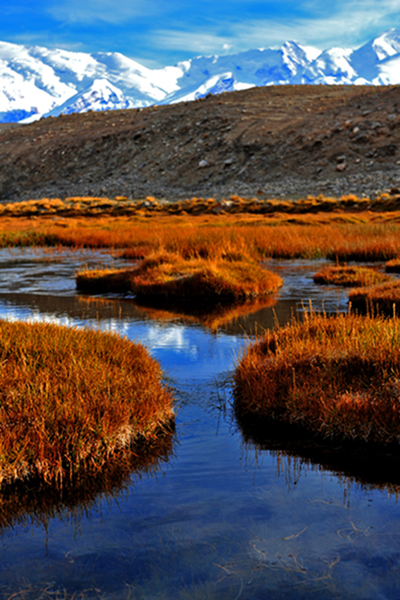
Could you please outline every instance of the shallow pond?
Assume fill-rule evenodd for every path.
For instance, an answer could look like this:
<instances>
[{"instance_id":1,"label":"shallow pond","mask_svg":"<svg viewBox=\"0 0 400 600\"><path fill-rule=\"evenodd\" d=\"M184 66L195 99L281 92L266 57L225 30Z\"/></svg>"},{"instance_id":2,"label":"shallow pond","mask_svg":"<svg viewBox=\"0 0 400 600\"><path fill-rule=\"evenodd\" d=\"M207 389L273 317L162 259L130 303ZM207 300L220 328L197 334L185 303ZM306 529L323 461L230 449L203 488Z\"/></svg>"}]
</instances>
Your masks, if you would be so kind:
<instances>
[{"instance_id":1,"label":"shallow pond","mask_svg":"<svg viewBox=\"0 0 400 600\"><path fill-rule=\"evenodd\" d=\"M323 261L271 262L269 266L281 274L285 282L274 306L267 306L254 313L220 320L218 329L199 324L195 319L139 308L129 299L112 296L94 301L76 294L73 275L79 266L122 262L105 254L88 252L4 251L0 251L0 316L19 319L50 319L69 325L87 325L112 330L144 343L163 368L168 382L173 388L178 402L177 429L170 448L145 470L116 476L114 485L91 487L87 497L80 492L47 504L35 495L34 500L0 497L0 520L3 525L0 552L0 598L214 599L317 598L395 599L400 595L400 506L397 500L398 472L382 478L364 468L362 475L325 457L319 461L273 439L257 442L239 429L231 410L230 373L245 342L258 330L284 322L311 302L314 308L332 312L348 308L346 291L313 285L312 276Z\"/></svg>"}]
</instances>

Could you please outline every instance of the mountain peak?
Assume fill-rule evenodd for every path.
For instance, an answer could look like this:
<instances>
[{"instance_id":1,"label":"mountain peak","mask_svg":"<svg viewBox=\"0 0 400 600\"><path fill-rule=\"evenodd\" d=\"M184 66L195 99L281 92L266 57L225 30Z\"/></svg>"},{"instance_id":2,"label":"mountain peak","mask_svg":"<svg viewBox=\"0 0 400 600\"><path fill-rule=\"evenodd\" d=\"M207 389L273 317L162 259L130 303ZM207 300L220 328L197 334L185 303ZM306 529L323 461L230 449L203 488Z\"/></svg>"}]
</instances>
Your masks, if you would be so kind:
<instances>
[{"instance_id":1,"label":"mountain peak","mask_svg":"<svg viewBox=\"0 0 400 600\"><path fill-rule=\"evenodd\" d=\"M400 83L400 30L392 28L355 50L348 48L332 48L322 51L316 48L302 45L295 41L287 41L279 48L254 49L230 55L201 56L159 69L150 69L118 52L99 52L91 54L0 42L0 121L20 121L27 117L31 120L44 116L72 112L138 107L196 99L206 95L249 88L254 86L292 84L368 84L375 85Z\"/></svg>"}]
</instances>

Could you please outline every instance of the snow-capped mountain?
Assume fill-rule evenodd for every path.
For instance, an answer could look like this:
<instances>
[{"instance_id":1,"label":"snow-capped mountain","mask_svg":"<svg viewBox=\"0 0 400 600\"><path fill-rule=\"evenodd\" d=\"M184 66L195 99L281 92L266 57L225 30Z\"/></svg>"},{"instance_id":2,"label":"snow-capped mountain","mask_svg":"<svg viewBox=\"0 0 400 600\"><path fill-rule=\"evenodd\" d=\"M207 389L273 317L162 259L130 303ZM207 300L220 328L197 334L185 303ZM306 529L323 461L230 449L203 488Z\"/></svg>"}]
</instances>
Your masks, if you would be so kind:
<instances>
[{"instance_id":1,"label":"snow-capped mountain","mask_svg":"<svg viewBox=\"0 0 400 600\"><path fill-rule=\"evenodd\" d=\"M89 110L99 111L132 108L134 105L132 101L125 97L122 91L113 85L106 79L95 79L91 85L85 90L76 94L49 112L46 116L57 116L61 114L69 114L77 112L85 112Z\"/></svg>"},{"instance_id":2,"label":"snow-capped mountain","mask_svg":"<svg viewBox=\"0 0 400 600\"><path fill-rule=\"evenodd\" d=\"M0 122L34 120L43 116L65 113L138 107L192 100L211 94L244 89L254 86L293 84L364 84L383 85L400 83L400 30L391 29L357 49L333 48L324 50L303 46L295 42L287 42L279 49L271 48L252 50L232 55L199 57L160 69L149 69L118 53L98 53L92 54L18 45L0 41Z\"/></svg>"}]
</instances>

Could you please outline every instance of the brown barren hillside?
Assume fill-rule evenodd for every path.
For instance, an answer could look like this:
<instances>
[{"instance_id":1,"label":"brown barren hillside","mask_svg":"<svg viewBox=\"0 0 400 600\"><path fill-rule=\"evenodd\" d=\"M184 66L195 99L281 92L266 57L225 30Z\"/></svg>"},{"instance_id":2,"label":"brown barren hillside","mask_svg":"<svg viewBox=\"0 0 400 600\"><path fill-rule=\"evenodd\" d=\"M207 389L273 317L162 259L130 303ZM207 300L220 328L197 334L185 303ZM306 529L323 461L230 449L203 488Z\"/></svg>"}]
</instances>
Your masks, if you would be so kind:
<instances>
[{"instance_id":1,"label":"brown barren hillside","mask_svg":"<svg viewBox=\"0 0 400 600\"><path fill-rule=\"evenodd\" d=\"M0 200L17 200L47 196L96 195L142 197L151 194L159 198L182 198L193 195L221 197L234 193L250 196L262 193L266 197L297 197L312 194L338 195L351 192L372 196L378 192L400 187L400 87L328 86L280 86L259 88L207 97L194 102L112 112L79 114L43 119L33 124L10 127L0 126Z\"/></svg>"}]
</instances>

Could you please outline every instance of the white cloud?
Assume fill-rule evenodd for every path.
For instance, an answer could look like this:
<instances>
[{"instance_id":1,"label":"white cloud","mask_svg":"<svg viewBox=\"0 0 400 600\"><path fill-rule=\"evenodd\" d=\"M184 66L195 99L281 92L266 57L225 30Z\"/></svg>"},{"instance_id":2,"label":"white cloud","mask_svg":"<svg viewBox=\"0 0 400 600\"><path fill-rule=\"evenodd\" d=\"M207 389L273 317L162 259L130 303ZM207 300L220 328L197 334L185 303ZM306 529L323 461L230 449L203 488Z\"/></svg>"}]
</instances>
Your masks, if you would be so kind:
<instances>
[{"instance_id":1,"label":"white cloud","mask_svg":"<svg viewBox=\"0 0 400 600\"><path fill-rule=\"evenodd\" d=\"M217 54L221 49L221 47L236 48L236 44L228 37L220 36L212 32L207 33L203 30L200 32L195 30L189 31L171 31L161 30L163 31L152 32L152 36L153 42L156 47L177 51L185 51L192 54L203 55Z\"/></svg>"},{"instance_id":2,"label":"white cloud","mask_svg":"<svg viewBox=\"0 0 400 600\"><path fill-rule=\"evenodd\" d=\"M47 11L55 18L60 21L72 23L91 24L94 22L103 22L115 25L126 23L126 21L138 17L154 15L164 12L167 8L166 3L162 0L118 0L116 3L115 0L63 0L52 5Z\"/></svg>"},{"instance_id":3,"label":"white cloud","mask_svg":"<svg viewBox=\"0 0 400 600\"><path fill-rule=\"evenodd\" d=\"M292 18L288 15L271 19L244 20L230 23L228 19L224 22L224 31L221 35L220 23L212 25L205 30L192 27L176 30L162 30L152 33L154 43L156 47L177 51L184 51L196 54L218 54L222 47L236 53L251 48L278 46L288 40L294 40L302 44L316 46L322 50L336 46L355 48L397 24L400 29L400 6L398 0L349 0L345 3L341 0L333 3L329 15L322 16L321 10L317 11L318 17L300 17ZM311 9L313 5L322 6L320 1L311 0L302 4L303 8Z\"/></svg>"}]
</instances>

